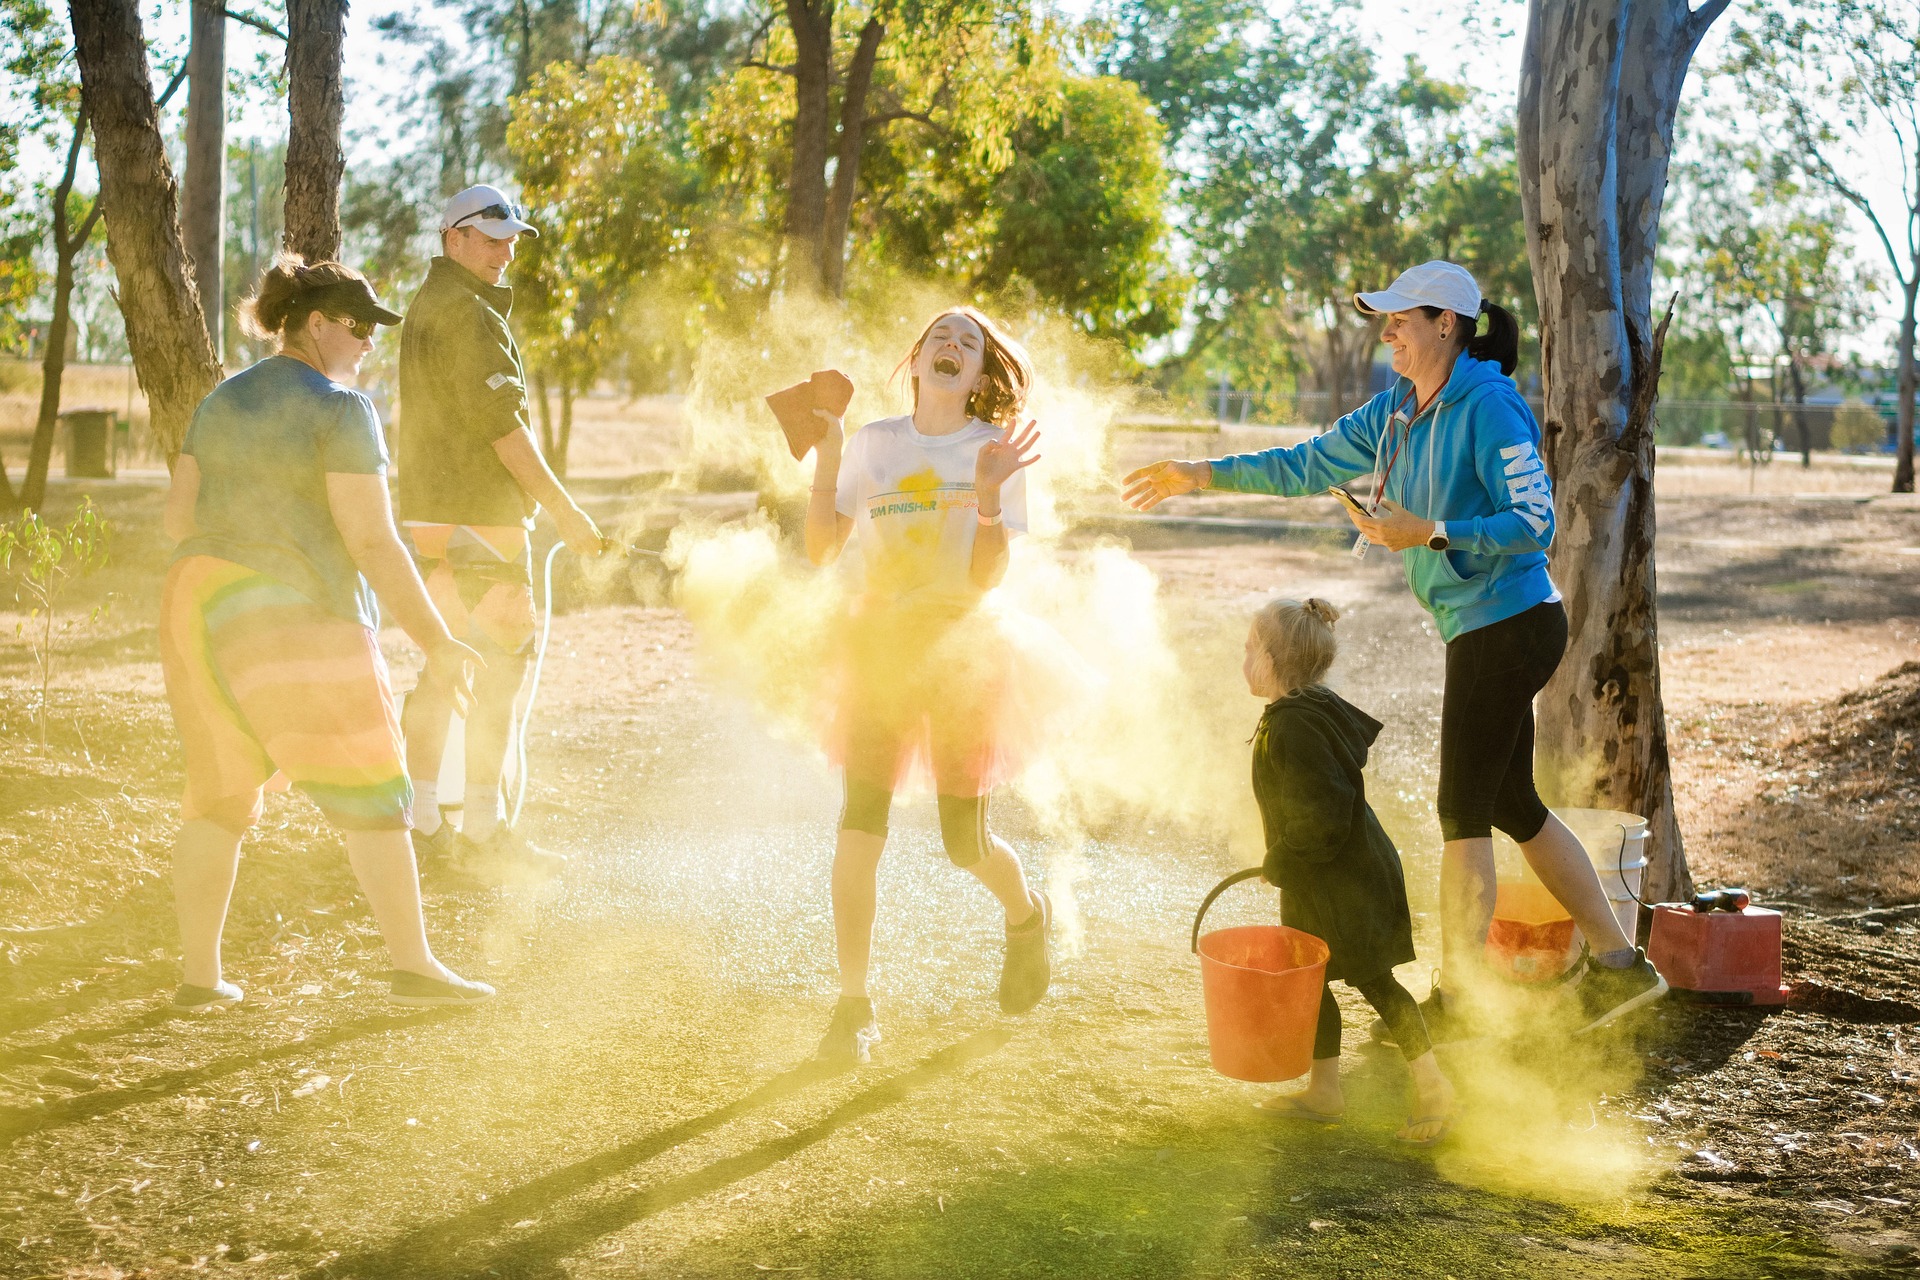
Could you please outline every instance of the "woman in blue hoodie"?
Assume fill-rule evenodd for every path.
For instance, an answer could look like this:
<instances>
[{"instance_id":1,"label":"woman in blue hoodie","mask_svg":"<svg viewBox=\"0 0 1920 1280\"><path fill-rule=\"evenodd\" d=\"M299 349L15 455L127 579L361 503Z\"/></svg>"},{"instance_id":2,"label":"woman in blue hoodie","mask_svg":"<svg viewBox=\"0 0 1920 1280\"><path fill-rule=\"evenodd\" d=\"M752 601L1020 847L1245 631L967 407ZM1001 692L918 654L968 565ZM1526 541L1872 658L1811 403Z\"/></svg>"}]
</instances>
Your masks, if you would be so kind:
<instances>
[{"instance_id":1,"label":"woman in blue hoodie","mask_svg":"<svg viewBox=\"0 0 1920 1280\"><path fill-rule=\"evenodd\" d=\"M1122 496L1143 512L1168 497L1203 489L1297 496L1318 494L1361 476L1375 477L1374 501L1350 514L1364 541L1402 554L1406 579L1447 644L1437 809L1445 842L1441 869L1442 979L1451 994L1479 987L1496 886L1491 831L1496 826L1517 841L1534 872L1576 920L1594 956L1578 991L1581 1030L1590 1030L1660 997L1667 984L1620 928L1582 845L1539 799L1533 781L1533 700L1562 658L1568 635L1566 614L1546 566L1555 515L1538 424L1509 376L1518 363L1518 324L1508 311L1485 300L1471 274L1452 262L1429 262L1404 272L1388 290L1354 296L1361 313L1386 317L1382 339L1392 350L1396 384L1309 441L1296 446L1212 460L1158 462L1127 475ZM1465 1031L1439 985L1422 1010L1437 1039ZM1489 320L1486 334L1475 333L1482 314Z\"/></svg>"}]
</instances>

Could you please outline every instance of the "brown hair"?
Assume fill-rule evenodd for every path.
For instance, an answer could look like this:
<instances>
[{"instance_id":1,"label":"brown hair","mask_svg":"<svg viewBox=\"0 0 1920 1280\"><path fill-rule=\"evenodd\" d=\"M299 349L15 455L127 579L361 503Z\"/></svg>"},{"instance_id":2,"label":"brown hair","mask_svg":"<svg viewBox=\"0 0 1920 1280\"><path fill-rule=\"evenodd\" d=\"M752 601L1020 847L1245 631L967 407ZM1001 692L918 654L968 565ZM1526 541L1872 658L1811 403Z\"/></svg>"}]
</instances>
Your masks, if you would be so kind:
<instances>
[{"instance_id":1,"label":"brown hair","mask_svg":"<svg viewBox=\"0 0 1920 1280\"><path fill-rule=\"evenodd\" d=\"M239 323L248 335L262 341L285 337L289 333L301 330L312 313L323 310L322 299L336 285L365 279L359 272L335 260L308 265L300 254L283 250L262 275L254 291L238 308Z\"/></svg>"},{"instance_id":2,"label":"brown hair","mask_svg":"<svg viewBox=\"0 0 1920 1280\"><path fill-rule=\"evenodd\" d=\"M1034 377L1030 358L1021 344L982 312L971 306L961 305L944 309L931 319L896 371L911 370L932 328L945 318L962 315L977 325L983 334L982 373L984 384L970 395L966 410L974 417L1001 428L1013 427L1024 407ZM911 377L915 406L918 400L919 378Z\"/></svg>"},{"instance_id":3,"label":"brown hair","mask_svg":"<svg viewBox=\"0 0 1920 1280\"><path fill-rule=\"evenodd\" d=\"M1288 692L1321 682L1338 654L1334 626L1341 614L1333 605L1321 598L1309 598L1304 602L1278 597L1265 603L1254 615L1254 629L1269 656L1282 690Z\"/></svg>"}]
</instances>

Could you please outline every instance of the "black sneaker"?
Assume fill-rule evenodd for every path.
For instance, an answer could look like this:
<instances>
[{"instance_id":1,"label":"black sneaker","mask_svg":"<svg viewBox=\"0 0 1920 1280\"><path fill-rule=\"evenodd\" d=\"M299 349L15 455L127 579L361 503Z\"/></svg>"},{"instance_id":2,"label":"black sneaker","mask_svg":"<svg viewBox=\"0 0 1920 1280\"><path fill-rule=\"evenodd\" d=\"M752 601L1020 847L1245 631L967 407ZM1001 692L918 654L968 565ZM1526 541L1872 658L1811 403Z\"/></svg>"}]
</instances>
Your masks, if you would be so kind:
<instances>
[{"instance_id":1,"label":"black sneaker","mask_svg":"<svg viewBox=\"0 0 1920 1280\"><path fill-rule=\"evenodd\" d=\"M497 992L490 985L454 976L449 982L415 973L398 970L389 972L390 985L388 1000L390 1004L408 1007L437 1007L474 1005L493 998Z\"/></svg>"},{"instance_id":2,"label":"black sneaker","mask_svg":"<svg viewBox=\"0 0 1920 1280\"><path fill-rule=\"evenodd\" d=\"M456 852L458 833L452 824L443 820L433 833L427 834L415 827L410 834L417 865L421 867L445 867L451 865Z\"/></svg>"},{"instance_id":3,"label":"black sneaker","mask_svg":"<svg viewBox=\"0 0 1920 1280\"><path fill-rule=\"evenodd\" d=\"M1636 948L1634 962L1625 968L1613 969L1592 961L1574 994L1579 1003L1581 1027L1574 1034L1584 1034L1656 1001L1669 991L1668 983L1647 958L1644 948Z\"/></svg>"},{"instance_id":4,"label":"black sneaker","mask_svg":"<svg viewBox=\"0 0 1920 1280\"><path fill-rule=\"evenodd\" d=\"M829 1026L816 1051L816 1060L837 1064L868 1064L871 1060L871 1047L882 1039L871 998L842 996L836 1004Z\"/></svg>"},{"instance_id":5,"label":"black sneaker","mask_svg":"<svg viewBox=\"0 0 1920 1280\"><path fill-rule=\"evenodd\" d=\"M1024 1013L1035 1007L1046 994L1051 977L1048 944L1051 921L1050 901L1044 892L1033 890L1032 894L1037 903L1034 915L1024 924L1008 930L1005 956L999 987L999 1002L1002 1012L1010 1015Z\"/></svg>"},{"instance_id":6,"label":"black sneaker","mask_svg":"<svg viewBox=\"0 0 1920 1280\"><path fill-rule=\"evenodd\" d=\"M212 987L206 987L183 983L178 988L172 1001L172 1009L182 1012L198 1012L235 1005L244 999L244 991L232 983L222 981Z\"/></svg>"},{"instance_id":7,"label":"black sneaker","mask_svg":"<svg viewBox=\"0 0 1920 1280\"><path fill-rule=\"evenodd\" d=\"M460 870L481 878L506 880L550 877L558 874L566 865L567 857L532 845L502 822L486 837L474 839L462 833L455 836L454 861Z\"/></svg>"}]
</instances>

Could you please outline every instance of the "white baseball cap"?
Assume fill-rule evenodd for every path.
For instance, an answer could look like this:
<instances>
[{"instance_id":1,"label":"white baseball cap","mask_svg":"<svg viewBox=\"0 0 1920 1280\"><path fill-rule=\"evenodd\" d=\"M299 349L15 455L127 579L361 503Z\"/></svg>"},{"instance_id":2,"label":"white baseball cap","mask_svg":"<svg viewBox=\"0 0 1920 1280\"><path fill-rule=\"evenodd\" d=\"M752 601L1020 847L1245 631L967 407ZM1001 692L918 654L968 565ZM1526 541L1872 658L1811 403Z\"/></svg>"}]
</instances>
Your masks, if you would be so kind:
<instances>
[{"instance_id":1,"label":"white baseball cap","mask_svg":"<svg viewBox=\"0 0 1920 1280\"><path fill-rule=\"evenodd\" d=\"M1482 292L1470 272L1456 264L1444 261L1431 261L1406 270L1384 291L1355 293L1354 304L1362 314L1373 315L1404 311L1426 306L1437 307L1469 317L1478 317L1482 302Z\"/></svg>"},{"instance_id":2,"label":"white baseball cap","mask_svg":"<svg viewBox=\"0 0 1920 1280\"><path fill-rule=\"evenodd\" d=\"M441 221L442 232L464 226L471 226L496 239L505 239L516 234L539 235L537 229L525 220L527 209L514 203L497 187L482 184L469 187L452 196L446 204Z\"/></svg>"}]
</instances>

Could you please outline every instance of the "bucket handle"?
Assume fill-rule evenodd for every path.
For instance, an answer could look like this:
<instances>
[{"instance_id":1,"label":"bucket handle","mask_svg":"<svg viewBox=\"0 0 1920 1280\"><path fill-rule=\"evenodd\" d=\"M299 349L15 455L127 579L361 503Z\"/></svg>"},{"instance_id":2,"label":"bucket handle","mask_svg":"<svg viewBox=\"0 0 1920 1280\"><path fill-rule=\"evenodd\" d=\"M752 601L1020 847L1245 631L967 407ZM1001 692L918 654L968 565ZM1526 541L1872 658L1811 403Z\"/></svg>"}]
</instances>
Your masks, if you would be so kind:
<instances>
[{"instance_id":1,"label":"bucket handle","mask_svg":"<svg viewBox=\"0 0 1920 1280\"><path fill-rule=\"evenodd\" d=\"M1194 920L1190 941L1190 949L1197 954L1197 941L1203 919L1215 900L1227 889L1243 881L1261 876L1263 871L1263 867L1255 866L1236 871L1219 882L1205 897Z\"/></svg>"},{"instance_id":2,"label":"bucket handle","mask_svg":"<svg viewBox=\"0 0 1920 1280\"><path fill-rule=\"evenodd\" d=\"M1627 884L1624 874L1624 856L1629 837L1628 824L1617 823L1620 833L1620 843L1616 861L1616 873L1623 885ZM1652 905L1642 900L1636 888L1627 886L1633 899L1639 907L1650 910Z\"/></svg>"}]
</instances>

